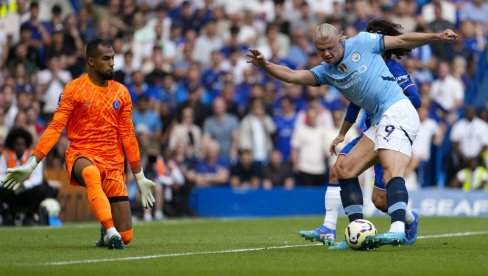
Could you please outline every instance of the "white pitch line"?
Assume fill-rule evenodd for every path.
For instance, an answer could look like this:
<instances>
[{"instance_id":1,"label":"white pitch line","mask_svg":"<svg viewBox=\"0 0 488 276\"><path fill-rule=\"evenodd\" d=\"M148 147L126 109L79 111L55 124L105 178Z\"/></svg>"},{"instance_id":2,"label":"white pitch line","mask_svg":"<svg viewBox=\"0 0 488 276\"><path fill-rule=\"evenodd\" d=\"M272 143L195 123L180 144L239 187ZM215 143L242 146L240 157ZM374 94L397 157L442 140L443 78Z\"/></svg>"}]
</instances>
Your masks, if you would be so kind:
<instances>
[{"instance_id":1,"label":"white pitch line","mask_svg":"<svg viewBox=\"0 0 488 276\"><path fill-rule=\"evenodd\" d=\"M245 252L260 251L274 249L280 249L293 248L315 246L322 246L322 243L315 243L311 244L289 245L252 248L233 249L229 250L210 251L194 252L175 253L152 255L144 256L128 257L120 258L102 259L80 260L69 261L53 262L46 263L45 265L54 266L60 266L78 264L83 264L96 263L107 262L124 261L137 260L150 259L172 257L190 256L201 255L217 254L236 253ZM419 235L418 239L430 239L435 238L454 237L467 236L480 235L484 235L488 234L488 231L481 231L479 232L468 232L452 233L432 235L420 236Z\"/></svg>"}]
</instances>

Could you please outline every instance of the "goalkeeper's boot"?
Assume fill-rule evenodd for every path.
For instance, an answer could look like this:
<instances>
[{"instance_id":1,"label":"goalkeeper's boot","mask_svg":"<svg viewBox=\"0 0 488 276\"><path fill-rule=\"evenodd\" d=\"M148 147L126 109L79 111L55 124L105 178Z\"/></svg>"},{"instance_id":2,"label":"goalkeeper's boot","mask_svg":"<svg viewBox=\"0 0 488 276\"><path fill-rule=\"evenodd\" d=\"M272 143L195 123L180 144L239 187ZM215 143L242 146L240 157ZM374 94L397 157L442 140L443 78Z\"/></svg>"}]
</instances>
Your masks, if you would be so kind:
<instances>
[{"instance_id":1,"label":"goalkeeper's boot","mask_svg":"<svg viewBox=\"0 0 488 276\"><path fill-rule=\"evenodd\" d=\"M314 230L303 230L299 232L300 236L305 238L305 240L316 241L320 241L328 245L333 245L335 241L336 231L328 228L326 226L322 225L323 226L318 227Z\"/></svg>"},{"instance_id":2,"label":"goalkeeper's boot","mask_svg":"<svg viewBox=\"0 0 488 276\"><path fill-rule=\"evenodd\" d=\"M372 249L377 248L381 246L390 244L396 246L400 245L405 244L406 240L406 236L404 232L388 232L383 234L379 234L375 236L367 237L364 242L363 245L364 248Z\"/></svg>"},{"instance_id":3,"label":"goalkeeper's boot","mask_svg":"<svg viewBox=\"0 0 488 276\"><path fill-rule=\"evenodd\" d=\"M353 250L347 245L346 241L341 241L343 242L336 243L335 245L331 246L329 246L328 250Z\"/></svg>"},{"instance_id":4,"label":"goalkeeper's boot","mask_svg":"<svg viewBox=\"0 0 488 276\"><path fill-rule=\"evenodd\" d=\"M121 237L117 235L112 235L114 236L110 237L108 245L108 249L125 249L126 247L123 242L122 238Z\"/></svg>"},{"instance_id":5,"label":"goalkeeper's boot","mask_svg":"<svg viewBox=\"0 0 488 276\"><path fill-rule=\"evenodd\" d=\"M97 242L96 240L96 247L106 247L107 245L104 240L104 238L106 234L105 228L101 227L100 232L100 238Z\"/></svg>"},{"instance_id":6,"label":"goalkeeper's boot","mask_svg":"<svg viewBox=\"0 0 488 276\"><path fill-rule=\"evenodd\" d=\"M412 211L412 213L415 219L414 220L412 223L408 224L405 225L406 242L404 243L407 245L413 245L415 242L417 238L418 228L419 216L416 212Z\"/></svg>"}]
</instances>

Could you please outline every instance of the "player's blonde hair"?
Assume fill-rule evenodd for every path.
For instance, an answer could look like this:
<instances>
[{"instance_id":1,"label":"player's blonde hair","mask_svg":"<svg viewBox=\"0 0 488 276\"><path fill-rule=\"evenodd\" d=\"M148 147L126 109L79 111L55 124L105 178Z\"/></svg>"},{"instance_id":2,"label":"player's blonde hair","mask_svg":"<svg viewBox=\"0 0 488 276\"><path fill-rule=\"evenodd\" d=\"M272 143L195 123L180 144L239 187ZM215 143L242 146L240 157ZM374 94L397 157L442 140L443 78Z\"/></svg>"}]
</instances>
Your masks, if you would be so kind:
<instances>
[{"instance_id":1,"label":"player's blonde hair","mask_svg":"<svg viewBox=\"0 0 488 276\"><path fill-rule=\"evenodd\" d=\"M348 37L346 37L341 33L343 32L338 31L336 27L332 25L327 23L324 23L317 26L313 35L313 41L325 40L332 36L334 36L338 37L343 40L344 40Z\"/></svg>"}]
</instances>

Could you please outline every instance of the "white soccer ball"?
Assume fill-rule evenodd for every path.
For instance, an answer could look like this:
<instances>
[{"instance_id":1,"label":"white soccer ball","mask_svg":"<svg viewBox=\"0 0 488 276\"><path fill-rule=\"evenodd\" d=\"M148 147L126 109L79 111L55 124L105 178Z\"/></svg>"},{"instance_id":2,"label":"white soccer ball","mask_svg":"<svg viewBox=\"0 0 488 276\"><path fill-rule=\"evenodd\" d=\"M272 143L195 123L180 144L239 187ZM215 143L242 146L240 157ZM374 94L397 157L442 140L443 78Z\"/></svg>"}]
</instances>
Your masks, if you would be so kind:
<instances>
[{"instance_id":1,"label":"white soccer ball","mask_svg":"<svg viewBox=\"0 0 488 276\"><path fill-rule=\"evenodd\" d=\"M345 234L345 239L349 247L353 249L361 249L363 243L367 237L374 236L378 233L374 225L370 221L363 219L358 219L353 221L346 227Z\"/></svg>"},{"instance_id":2,"label":"white soccer ball","mask_svg":"<svg viewBox=\"0 0 488 276\"><path fill-rule=\"evenodd\" d=\"M46 208L47 212L49 216L58 216L61 210L61 207L59 203L56 199L51 198L47 198L40 203L40 206Z\"/></svg>"}]
</instances>

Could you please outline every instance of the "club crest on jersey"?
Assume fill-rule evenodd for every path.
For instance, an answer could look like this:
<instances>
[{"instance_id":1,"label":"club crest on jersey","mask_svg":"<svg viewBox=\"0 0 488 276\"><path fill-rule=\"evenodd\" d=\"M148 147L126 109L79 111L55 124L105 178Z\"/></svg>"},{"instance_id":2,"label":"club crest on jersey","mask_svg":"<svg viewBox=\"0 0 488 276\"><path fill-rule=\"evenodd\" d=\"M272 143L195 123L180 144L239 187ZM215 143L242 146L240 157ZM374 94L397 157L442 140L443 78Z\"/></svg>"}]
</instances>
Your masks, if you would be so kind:
<instances>
[{"instance_id":1,"label":"club crest on jersey","mask_svg":"<svg viewBox=\"0 0 488 276\"><path fill-rule=\"evenodd\" d=\"M118 110L120 107L120 101L116 100L113 102L113 106L115 110Z\"/></svg>"},{"instance_id":2,"label":"club crest on jersey","mask_svg":"<svg viewBox=\"0 0 488 276\"><path fill-rule=\"evenodd\" d=\"M340 72L341 71L343 73L344 73L348 72L348 68L346 64L342 63L341 63L338 68Z\"/></svg>"},{"instance_id":3,"label":"club crest on jersey","mask_svg":"<svg viewBox=\"0 0 488 276\"><path fill-rule=\"evenodd\" d=\"M352 61L355 62L359 61L360 59L361 58L359 53L353 53L352 56Z\"/></svg>"}]
</instances>

